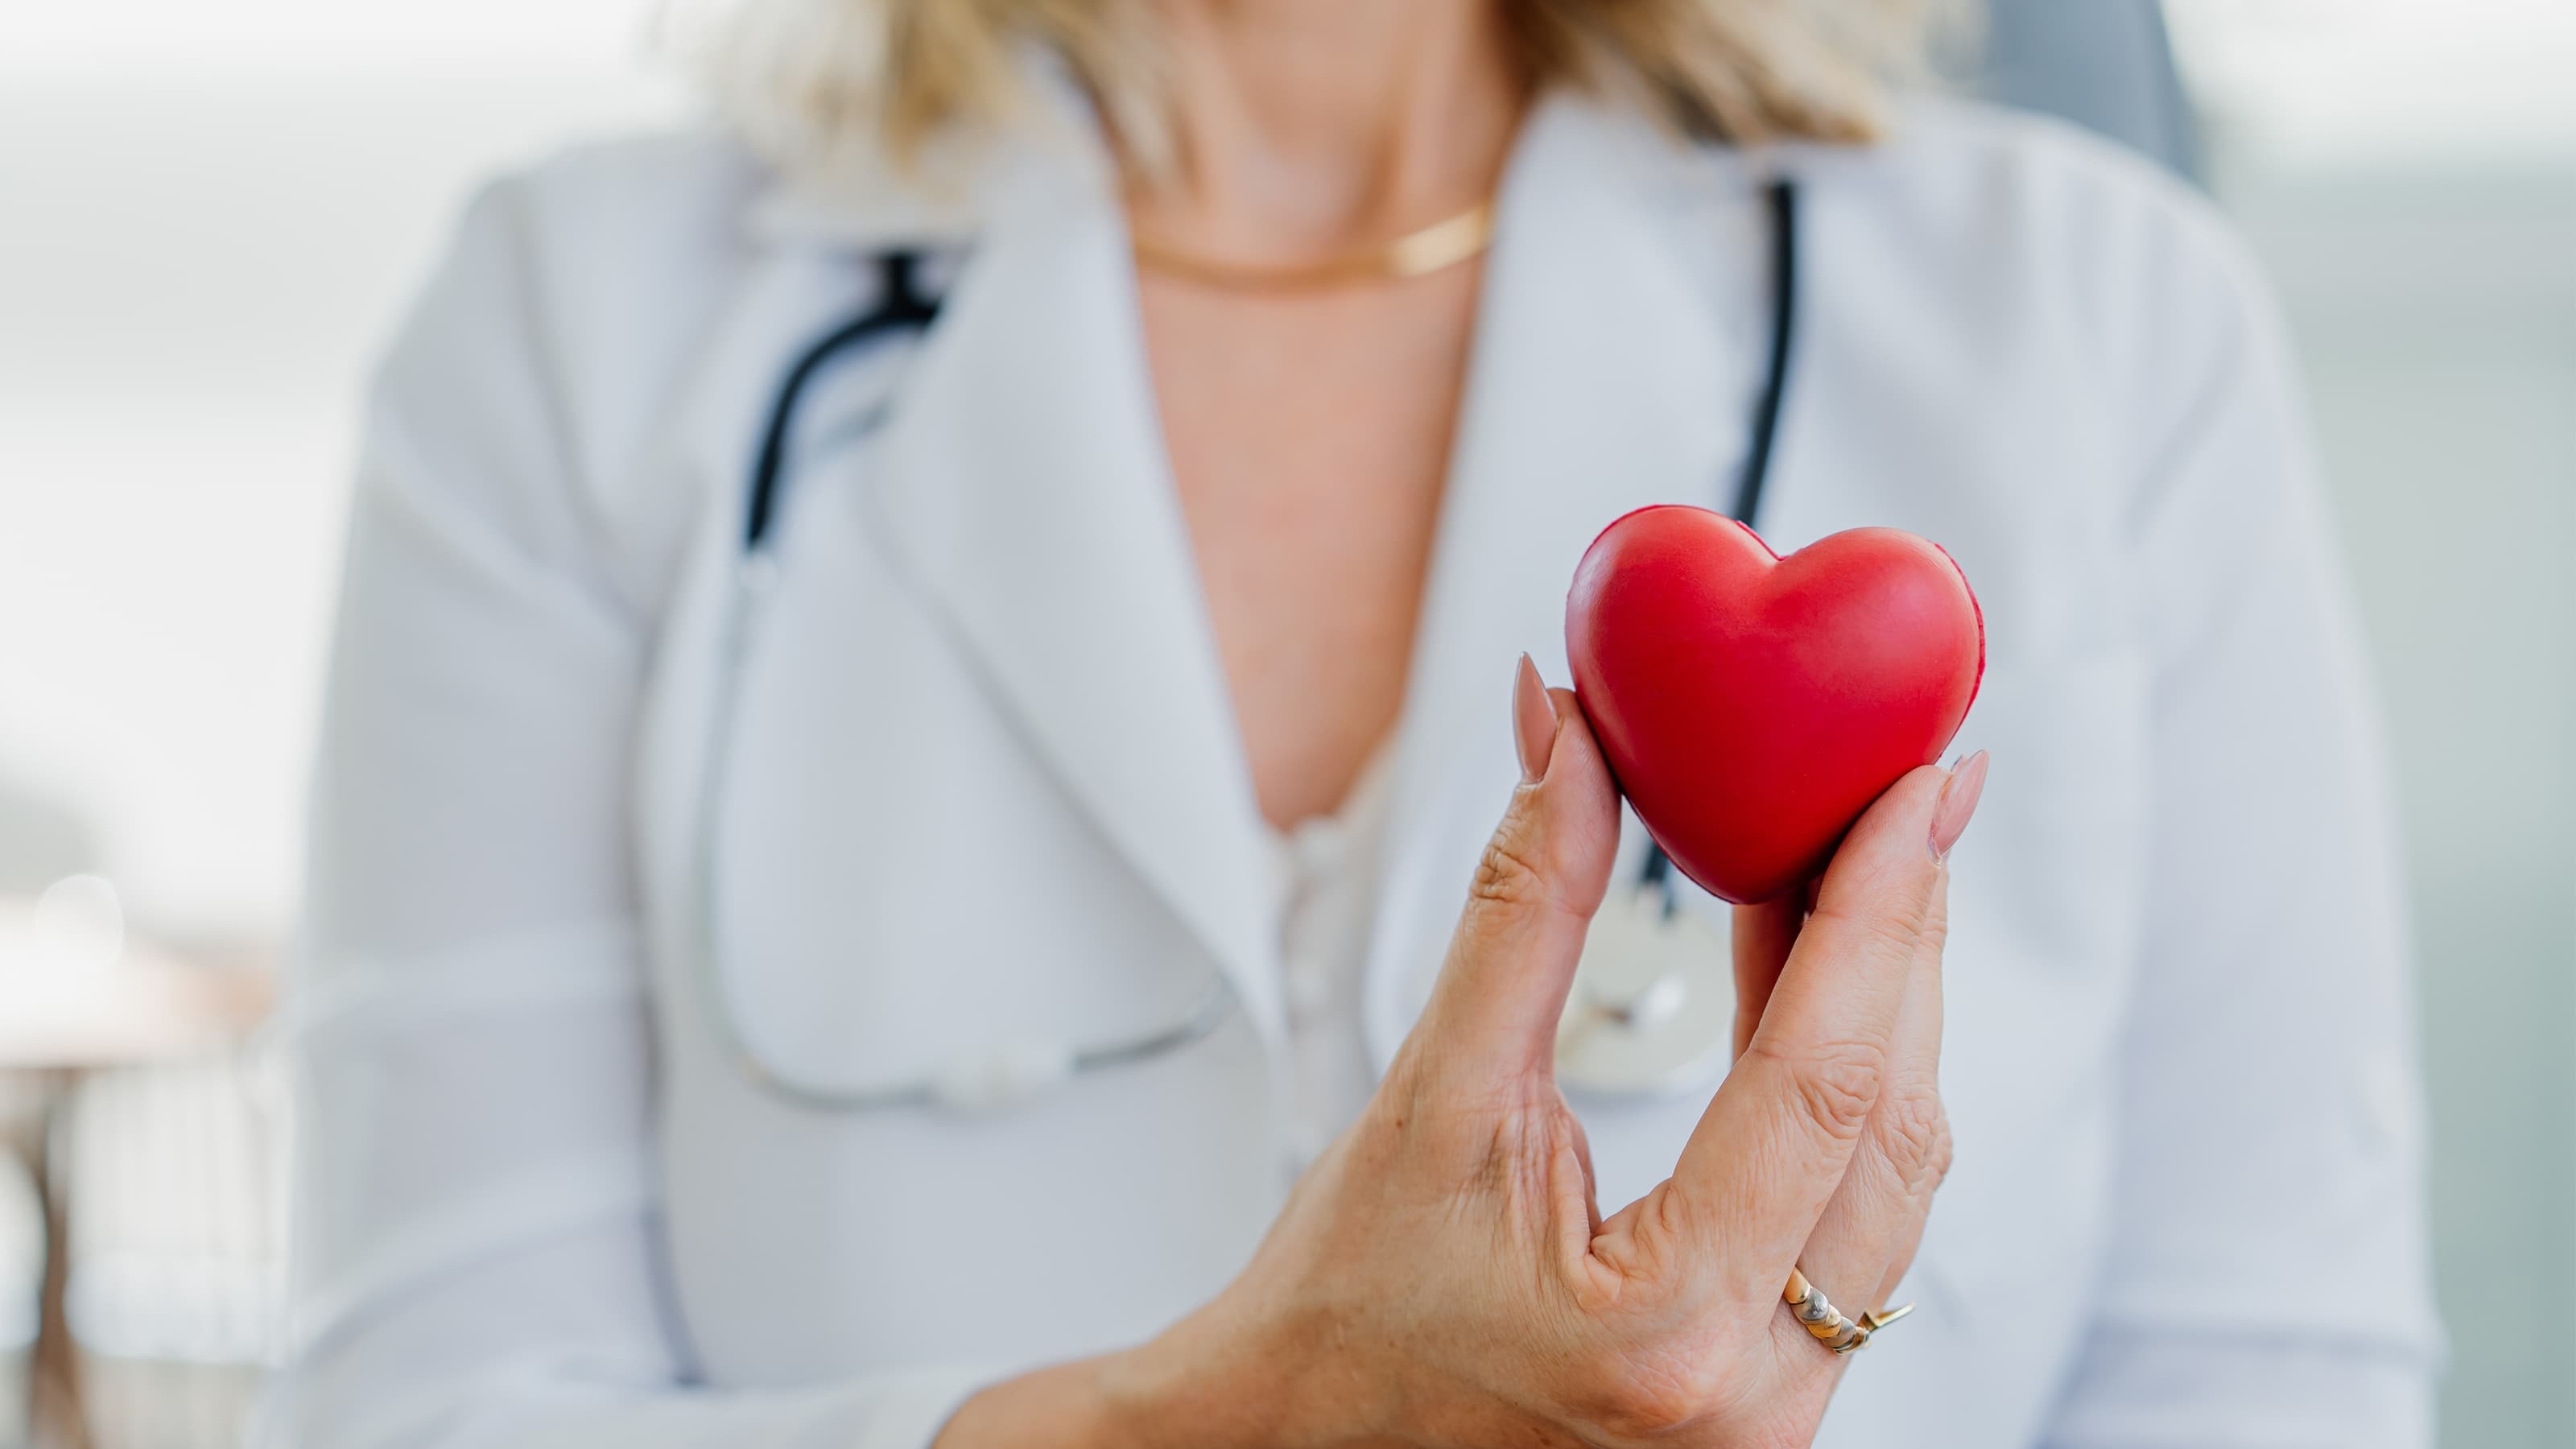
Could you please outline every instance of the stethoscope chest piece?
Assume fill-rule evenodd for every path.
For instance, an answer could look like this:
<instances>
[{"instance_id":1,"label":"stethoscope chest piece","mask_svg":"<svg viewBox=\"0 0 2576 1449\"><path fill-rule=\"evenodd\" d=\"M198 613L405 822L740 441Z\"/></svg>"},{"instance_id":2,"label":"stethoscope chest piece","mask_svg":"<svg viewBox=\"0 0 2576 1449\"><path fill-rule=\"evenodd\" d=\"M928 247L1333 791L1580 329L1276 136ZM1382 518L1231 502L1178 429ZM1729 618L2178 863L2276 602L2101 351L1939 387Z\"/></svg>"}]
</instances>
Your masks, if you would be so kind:
<instances>
[{"instance_id":1,"label":"stethoscope chest piece","mask_svg":"<svg viewBox=\"0 0 2576 1449\"><path fill-rule=\"evenodd\" d=\"M1654 883L1615 885L1592 922L1555 1042L1559 1085L1577 1093L1631 1095L1668 1093L1709 1085L1722 1075L1731 1051L1735 1005L1731 947L1700 913L1675 908L1666 890Z\"/></svg>"}]
</instances>

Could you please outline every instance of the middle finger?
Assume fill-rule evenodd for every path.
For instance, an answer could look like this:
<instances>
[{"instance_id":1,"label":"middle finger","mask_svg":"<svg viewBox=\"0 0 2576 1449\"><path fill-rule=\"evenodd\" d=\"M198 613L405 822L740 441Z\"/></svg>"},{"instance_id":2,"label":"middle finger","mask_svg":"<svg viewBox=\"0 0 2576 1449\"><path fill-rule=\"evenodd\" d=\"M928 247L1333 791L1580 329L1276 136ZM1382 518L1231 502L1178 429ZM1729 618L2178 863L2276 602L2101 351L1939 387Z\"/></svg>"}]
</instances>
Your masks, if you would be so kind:
<instances>
[{"instance_id":1,"label":"middle finger","mask_svg":"<svg viewBox=\"0 0 2576 1449\"><path fill-rule=\"evenodd\" d=\"M1932 1196L1949 1165L1949 1131L1939 1092L1938 1074L1942 1021L1942 950L1946 934L1947 869L1935 883L1891 1045L1884 1088L1848 1170L1821 1217L1800 1259L1801 1268L1848 1319L1882 1308L1912 1262Z\"/></svg>"},{"instance_id":2,"label":"middle finger","mask_svg":"<svg viewBox=\"0 0 2576 1449\"><path fill-rule=\"evenodd\" d=\"M1937 866L1927 842L1945 772L1927 766L1901 779L1862 817L1829 864L1819 908L1801 927L1749 1044L1709 1104L1665 1187L1657 1220L1679 1235L1676 1247L1729 1298L1777 1288L1841 1182L1875 1112Z\"/></svg>"}]
</instances>

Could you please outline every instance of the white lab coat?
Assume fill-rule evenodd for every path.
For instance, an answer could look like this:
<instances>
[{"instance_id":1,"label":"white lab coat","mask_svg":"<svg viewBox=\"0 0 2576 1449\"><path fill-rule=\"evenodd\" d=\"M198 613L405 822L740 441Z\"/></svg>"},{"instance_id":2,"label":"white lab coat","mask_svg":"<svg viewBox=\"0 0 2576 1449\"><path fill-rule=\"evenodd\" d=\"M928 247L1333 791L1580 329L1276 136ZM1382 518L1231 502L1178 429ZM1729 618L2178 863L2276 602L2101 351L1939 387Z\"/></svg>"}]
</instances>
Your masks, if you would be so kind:
<instances>
[{"instance_id":1,"label":"white lab coat","mask_svg":"<svg viewBox=\"0 0 2576 1449\"><path fill-rule=\"evenodd\" d=\"M486 191L385 363L373 397L318 789L310 934L295 1015L306 1070L296 1346L265 1419L277 1441L322 1445L919 1446L976 1383L1150 1335L1225 1285L1286 1190L1280 961L1260 823L1155 422L1119 209L1080 127L1050 143L999 143L934 196L869 174L830 195L777 180L717 135L586 149ZM1597 528L1640 503L1722 499L1742 455L1768 327L1763 175L1785 169L1803 188L1802 319L1763 531L1783 549L1856 524L1905 526L1947 546L1984 602L1991 665L1959 743L1994 751L1992 787L1956 863L1944 1083L1959 1150L1906 1291L1923 1309L1853 1366L1822 1435L1829 1445L2414 1445L2426 1442L2433 1357L2403 923L2354 645L2275 319L2241 255L2206 209L2145 166L2044 122L1925 102L1876 150L1687 151L1620 111L1559 95L1542 104L1510 162L1399 739L1364 1022L1381 1064L1412 1020L1514 772L1505 698L1518 651L1562 682L1565 583ZM692 836L720 623L756 432L788 359L871 296L873 248L966 242L936 331L818 383L804 411L776 596L746 678L717 829L725 986L763 1053L801 1073L855 1083L903 1081L998 1040L1094 1040L1166 1021L1222 971L1244 1009L1209 1040L998 1113L805 1113L748 1088L719 1051L689 973ZM1669 1170L1706 1091L1580 1104L1610 1208Z\"/></svg>"}]
</instances>

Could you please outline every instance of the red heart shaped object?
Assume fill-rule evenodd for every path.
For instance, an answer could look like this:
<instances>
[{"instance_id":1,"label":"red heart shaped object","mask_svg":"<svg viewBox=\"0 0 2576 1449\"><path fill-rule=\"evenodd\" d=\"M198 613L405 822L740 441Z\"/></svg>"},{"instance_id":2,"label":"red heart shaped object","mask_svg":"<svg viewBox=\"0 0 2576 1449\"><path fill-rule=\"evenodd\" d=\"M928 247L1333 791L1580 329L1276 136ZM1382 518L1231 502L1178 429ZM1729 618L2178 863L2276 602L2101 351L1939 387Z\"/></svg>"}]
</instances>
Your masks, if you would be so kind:
<instances>
[{"instance_id":1,"label":"red heart shaped object","mask_svg":"<svg viewBox=\"0 0 2576 1449\"><path fill-rule=\"evenodd\" d=\"M1576 691L1624 793L1678 869L1710 892L1737 904L1770 899L1810 879L1861 812L1908 770L1935 761L1956 733L1981 684L1985 652L1981 611L1961 570L1937 544L1901 530L1868 527L1834 534L1782 558L1746 526L1708 509L1668 504L1636 510L1612 522L1585 553L1568 598L1567 645Z\"/></svg>"}]
</instances>

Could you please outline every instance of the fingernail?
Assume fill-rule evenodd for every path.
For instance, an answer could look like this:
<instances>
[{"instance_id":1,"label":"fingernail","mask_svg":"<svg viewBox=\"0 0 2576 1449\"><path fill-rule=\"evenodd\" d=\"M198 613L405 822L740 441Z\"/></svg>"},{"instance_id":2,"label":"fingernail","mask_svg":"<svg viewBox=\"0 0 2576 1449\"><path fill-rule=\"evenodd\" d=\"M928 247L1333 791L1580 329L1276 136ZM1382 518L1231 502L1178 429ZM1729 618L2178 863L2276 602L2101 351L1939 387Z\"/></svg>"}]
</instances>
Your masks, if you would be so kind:
<instances>
[{"instance_id":1,"label":"fingernail","mask_svg":"<svg viewBox=\"0 0 2576 1449\"><path fill-rule=\"evenodd\" d=\"M1977 807L1987 772L1989 755L1980 749L1953 768L1936 805L1930 829L1930 848L1935 860L1944 860L1964 833Z\"/></svg>"},{"instance_id":2,"label":"fingernail","mask_svg":"<svg viewBox=\"0 0 2576 1449\"><path fill-rule=\"evenodd\" d=\"M1514 691L1514 714L1516 741L1523 782L1532 785L1544 779L1558 722L1552 700L1530 656L1520 655Z\"/></svg>"}]
</instances>

